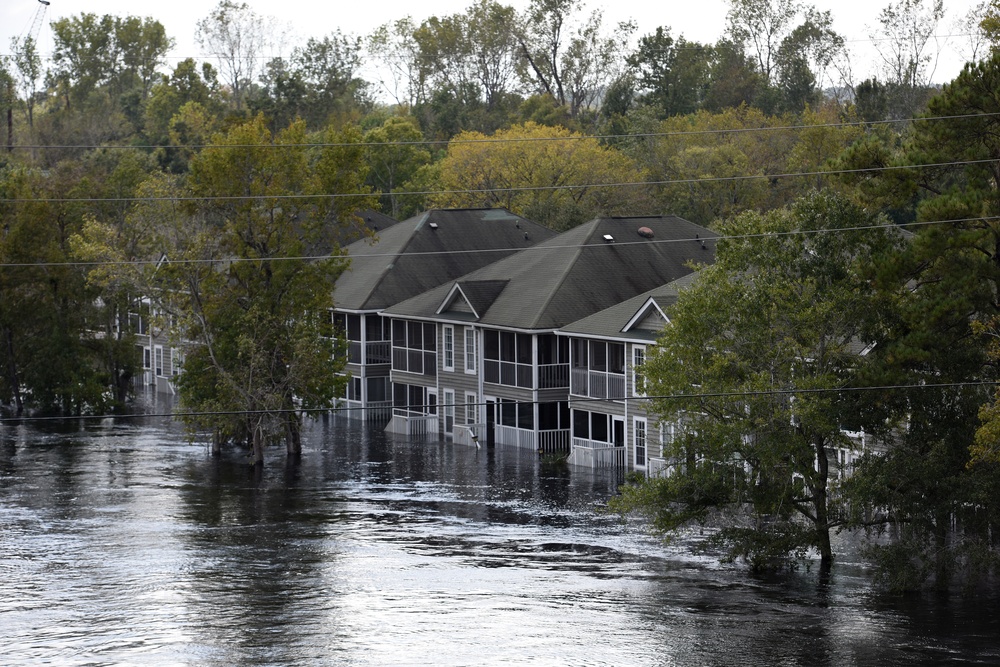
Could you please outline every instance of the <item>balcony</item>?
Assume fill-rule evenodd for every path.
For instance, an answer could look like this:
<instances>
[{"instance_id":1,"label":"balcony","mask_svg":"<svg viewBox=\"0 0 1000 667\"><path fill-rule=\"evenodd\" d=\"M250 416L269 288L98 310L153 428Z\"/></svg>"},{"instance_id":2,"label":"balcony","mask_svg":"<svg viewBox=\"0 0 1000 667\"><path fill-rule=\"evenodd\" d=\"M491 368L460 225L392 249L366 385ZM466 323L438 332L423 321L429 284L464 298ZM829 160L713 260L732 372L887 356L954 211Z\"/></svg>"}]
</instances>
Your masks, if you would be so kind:
<instances>
[{"instance_id":1,"label":"balcony","mask_svg":"<svg viewBox=\"0 0 1000 667\"><path fill-rule=\"evenodd\" d=\"M571 385L570 394L590 398L613 400L623 400L625 396L625 374L594 371L582 368L573 368L571 375Z\"/></svg>"},{"instance_id":2,"label":"balcony","mask_svg":"<svg viewBox=\"0 0 1000 667\"><path fill-rule=\"evenodd\" d=\"M569 364L547 364L538 366L538 388L542 389L565 388L569 388Z\"/></svg>"}]
</instances>

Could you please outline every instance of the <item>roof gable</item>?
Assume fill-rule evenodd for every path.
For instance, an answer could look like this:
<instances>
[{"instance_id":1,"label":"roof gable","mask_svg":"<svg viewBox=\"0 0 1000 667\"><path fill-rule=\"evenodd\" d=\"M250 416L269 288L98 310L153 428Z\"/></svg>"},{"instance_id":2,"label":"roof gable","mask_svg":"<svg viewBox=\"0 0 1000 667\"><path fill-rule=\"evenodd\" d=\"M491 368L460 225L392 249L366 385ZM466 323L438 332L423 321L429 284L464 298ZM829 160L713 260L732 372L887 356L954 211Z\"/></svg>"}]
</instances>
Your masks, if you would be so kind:
<instances>
[{"instance_id":1,"label":"roof gable","mask_svg":"<svg viewBox=\"0 0 1000 667\"><path fill-rule=\"evenodd\" d=\"M656 301L654 297L650 296L635 314L625 325L621 330L623 332L628 332L632 330L636 330L656 332L662 330L665 325L669 323L669 319Z\"/></svg>"}]
</instances>

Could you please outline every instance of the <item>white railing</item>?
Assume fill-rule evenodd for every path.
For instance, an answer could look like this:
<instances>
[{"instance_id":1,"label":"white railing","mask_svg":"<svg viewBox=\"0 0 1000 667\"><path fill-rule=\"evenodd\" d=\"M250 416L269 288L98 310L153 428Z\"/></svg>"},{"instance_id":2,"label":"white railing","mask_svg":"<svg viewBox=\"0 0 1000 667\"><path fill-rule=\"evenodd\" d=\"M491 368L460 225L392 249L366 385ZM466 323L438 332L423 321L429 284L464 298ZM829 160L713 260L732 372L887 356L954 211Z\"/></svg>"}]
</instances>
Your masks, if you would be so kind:
<instances>
[{"instance_id":1,"label":"white railing","mask_svg":"<svg viewBox=\"0 0 1000 667\"><path fill-rule=\"evenodd\" d=\"M570 433L569 429L562 429L558 430L549 430L539 431L538 436L538 449L546 453L553 452L566 452L569 450L570 438Z\"/></svg>"},{"instance_id":2,"label":"white railing","mask_svg":"<svg viewBox=\"0 0 1000 667\"><path fill-rule=\"evenodd\" d=\"M525 388L532 388L532 366L528 364L523 364L486 359L483 361L484 381L488 383Z\"/></svg>"},{"instance_id":3,"label":"white railing","mask_svg":"<svg viewBox=\"0 0 1000 667\"><path fill-rule=\"evenodd\" d=\"M569 364L547 364L538 366L538 389L559 388L565 388L569 387Z\"/></svg>"},{"instance_id":4,"label":"white railing","mask_svg":"<svg viewBox=\"0 0 1000 667\"><path fill-rule=\"evenodd\" d=\"M505 426L497 424L495 427L495 440L497 445L505 445L528 449L536 449L536 433L532 430L522 429L515 427Z\"/></svg>"},{"instance_id":5,"label":"white railing","mask_svg":"<svg viewBox=\"0 0 1000 667\"><path fill-rule=\"evenodd\" d=\"M673 472L675 467L674 463L667 459L662 457L649 457L647 464L647 477L669 477Z\"/></svg>"},{"instance_id":6,"label":"white railing","mask_svg":"<svg viewBox=\"0 0 1000 667\"><path fill-rule=\"evenodd\" d=\"M391 363L391 345L390 341L372 341L365 344L365 348L366 356L364 360L366 364L387 364Z\"/></svg>"},{"instance_id":7,"label":"white railing","mask_svg":"<svg viewBox=\"0 0 1000 667\"><path fill-rule=\"evenodd\" d=\"M626 448L610 446L607 442L604 446L592 446L577 444L583 442L594 442L589 440L574 438L569 460L570 464L593 469L614 468L623 470L626 466Z\"/></svg>"},{"instance_id":8,"label":"white railing","mask_svg":"<svg viewBox=\"0 0 1000 667\"><path fill-rule=\"evenodd\" d=\"M465 425L455 425L453 435L453 441L455 444L472 446L485 446L487 442L486 424L467 424Z\"/></svg>"},{"instance_id":9,"label":"white railing","mask_svg":"<svg viewBox=\"0 0 1000 667\"><path fill-rule=\"evenodd\" d=\"M409 436L418 436L437 435L439 428L438 415L423 415L410 413L405 410L395 409L391 419L385 428L386 432Z\"/></svg>"},{"instance_id":10,"label":"white railing","mask_svg":"<svg viewBox=\"0 0 1000 667\"><path fill-rule=\"evenodd\" d=\"M625 399L625 374L594 371L582 368L574 368L571 372L571 383L570 394L593 398L615 400Z\"/></svg>"}]
</instances>

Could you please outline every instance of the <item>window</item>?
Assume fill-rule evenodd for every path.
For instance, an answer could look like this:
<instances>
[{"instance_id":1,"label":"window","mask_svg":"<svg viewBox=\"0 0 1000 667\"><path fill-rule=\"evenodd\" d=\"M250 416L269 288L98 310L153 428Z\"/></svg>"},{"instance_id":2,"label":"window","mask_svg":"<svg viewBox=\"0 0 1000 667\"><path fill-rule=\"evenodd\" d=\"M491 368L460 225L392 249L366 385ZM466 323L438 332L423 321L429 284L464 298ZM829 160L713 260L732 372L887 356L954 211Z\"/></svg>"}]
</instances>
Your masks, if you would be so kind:
<instances>
[{"instance_id":1,"label":"window","mask_svg":"<svg viewBox=\"0 0 1000 667\"><path fill-rule=\"evenodd\" d=\"M183 358L182 354L180 350L176 348L171 348L172 370L172 375L177 376L180 372L180 368L183 362Z\"/></svg>"},{"instance_id":2,"label":"window","mask_svg":"<svg viewBox=\"0 0 1000 667\"><path fill-rule=\"evenodd\" d=\"M453 433L455 420L455 391L448 389L444 389L443 394L444 428L444 433Z\"/></svg>"},{"instance_id":3,"label":"window","mask_svg":"<svg viewBox=\"0 0 1000 667\"><path fill-rule=\"evenodd\" d=\"M424 323L412 321L392 320L392 370L402 371L430 376L435 376L437 372L437 360L436 325L432 323Z\"/></svg>"},{"instance_id":4,"label":"window","mask_svg":"<svg viewBox=\"0 0 1000 667\"><path fill-rule=\"evenodd\" d=\"M443 328L443 370L454 371L454 327L446 324Z\"/></svg>"},{"instance_id":5,"label":"window","mask_svg":"<svg viewBox=\"0 0 1000 667\"><path fill-rule=\"evenodd\" d=\"M163 376L163 348L160 346L155 346L154 351L155 376Z\"/></svg>"},{"instance_id":6,"label":"window","mask_svg":"<svg viewBox=\"0 0 1000 667\"><path fill-rule=\"evenodd\" d=\"M466 373L476 373L476 342L475 329L468 327L465 330L465 369Z\"/></svg>"},{"instance_id":7,"label":"window","mask_svg":"<svg viewBox=\"0 0 1000 667\"><path fill-rule=\"evenodd\" d=\"M641 418L634 418L634 462L636 467L645 467L647 463L647 424L645 419Z\"/></svg>"},{"instance_id":8,"label":"window","mask_svg":"<svg viewBox=\"0 0 1000 667\"><path fill-rule=\"evenodd\" d=\"M644 379L641 368L645 360L645 347L635 346L633 350L632 370L633 376L633 395L638 396L645 396L645 386Z\"/></svg>"},{"instance_id":9,"label":"window","mask_svg":"<svg viewBox=\"0 0 1000 667\"><path fill-rule=\"evenodd\" d=\"M477 395L473 393L466 393L465 398L466 405L465 410L465 423L469 425L477 423L478 413L478 404Z\"/></svg>"}]
</instances>

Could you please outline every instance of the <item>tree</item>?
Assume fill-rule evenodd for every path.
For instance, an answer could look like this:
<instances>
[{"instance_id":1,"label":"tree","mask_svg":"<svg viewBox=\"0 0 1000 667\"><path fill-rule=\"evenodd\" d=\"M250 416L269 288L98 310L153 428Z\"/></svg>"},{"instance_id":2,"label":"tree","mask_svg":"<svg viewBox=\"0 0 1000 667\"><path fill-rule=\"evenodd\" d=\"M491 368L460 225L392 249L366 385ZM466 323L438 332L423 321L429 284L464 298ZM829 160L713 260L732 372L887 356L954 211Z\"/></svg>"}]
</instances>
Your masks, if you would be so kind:
<instances>
[{"instance_id":1,"label":"tree","mask_svg":"<svg viewBox=\"0 0 1000 667\"><path fill-rule=\"evenodd\" d=\"M11 39L12 60L16 72L21 95L24 105L29 127L34 127L34 107L36 102L37 86L42 74L41 58L37 52L35 40L30 36L23 38L15 37Z\"/></svg>"},{"instance_id":2,"label":"tree","mask_svg":"<svg viewBox=\"0 0 1000 667\"><path fill-rule=\"evenodd\" d=\"M882 78L888 84L891 95L889 100L890 118L909 118L926 102L938 55L936 52L928 52L928 47L944 15L943 0L901 0L883 9L878 18L879 26L870 36L881 61Z\"/></svg>"},{"instance_id":3,"label":"tree","mask_svg":"<svg viewBox=\"0 0 1000 667\"><path fill-rule=\"evenodd\" d=\"M957 386L894 392L879 399L886 411L907 423L884 456L864 461L858 472L856 493L866 506L879 509L871 515L855 517L856 523L892 538L874 544L872 552L886 583L895 588L911 588L931 580L944 587L958 574L971 581L995 571L1000 559L993 528L1000 517L997 452L997 398L984 387L964 384L996 381L996 366L991 357L999 312L996 296L1000 287L1000 190L1000 150L997 91L1000 86L1000 56L993 54L988 60L970 64L928 104L927 118L915 121L908 139L900 145L891 141L860 143L847 155L856 164L901 167L866 177L863 195L868 202L881 200L916 218L913 239L902 252L879 266L879 280L909 284L913 294L904 302L896 335L876 353L884 367L885 385L953 384Z\"/></svg>"},{"instance_id":4,"label":"tree","mask_svg":"<svg viewBox=\"0 0 1000 667\"><path fill-rule=\"evenodd\" d=\"M329 324L333 284L347 263L335 246L336 220L348 219L352 212L375 204L363 184L365 175L358 133L329 131L323 136L324 148L308 150L304 122L296 122L272 137L263 118L259 116L218 136L191 162L190 193L202 199L194 213L193 228L176 234L177 246L170 254L173 261L161 269L165 306L179 317L177 337L192 344L177 386L193 426L214 427L218 439L245 440L250 446L252 463L263 462L265 443L284 438L289 455L300 453L301 418L298 410L330 407L344 382L336 373L346 357L333 358Z\"/></svg>"},{"instance_id":5,"label":"tree","mask_svg":"<svg viewBox=\"0 0 1000 667\"><path fill-rule=\"evenodd\" d=\"M630 23L620 23L610 36L604 33L601 11L594 11L582 22L576 21L576 14L583 8L579 0L532 0L521 25L518 37L521 50L523 80L539 92L551 96L560 104L568 107L572 116L577 116L582 110L596 106L605 88L620 75L624 64L623 46L636 27Z\"/></svg>"},{"instance_id":6,"label":"tree","mask_svg":"<svg viewBox=\"0 0 1000 667\"><path fill-rule=\"evenodd\" d=\"M218 59L224 76L229 85L233 106L237 111L242 110L248 87L254 82L263 56L271 41L269 36L271 27L264 18L258 15L245 3L236 3L231 0L221 0L208 16L197 23L196 40L208 54Z\"/></svg>"},{"instance_id":7,"label":"tree","mask_svg":"<svg viewBox=\"0 0 1000 667\"><path fill-rule=\"evenodd\" d=\"M656 105L664 116L680 115L692 113L700 109L708 90L712 49L695 42L689 42L681 35L674 41L669 28L659 27L654 33L640 37L636 51L627 57L627 63L635 74L637 86L645 92L642 97L642 103Z\"/></svg>"},{"instance_id":8,"label":"tree","mask_svg":"<svg viewBox=\"0 0 1000 667\"><path fill-rule=\"evenodd\" d=\"M420 167L431 162L430 152L419 143L424 139L412 118L400 117L391 117L380 126L369 131L364 138L366 146L366 159L369 169L369 182L375 191L383 193L383 210L392 217L399 219L401 214L400 187L412 178Z\"/></svg>"},{"instance_id":9,"label":"tree","mask_svg":"<svg viewBox=\"0 0 1000 667\"><path fill-rule=\"evenodd\" d=\"M668 324L642 370L653 411L664 421L680 424L680 433L663 453L677 464L671 474L627 486L614 506L621 511L637 510L652 517L656 528L667 533L695 523L719 528L709 542L724 547L727 559L741 558L757 569L817 550L822 570L828 572L833 556L829 534L845 521L830 454L834 448L856 448L841 429L847 420L857 429L861 399L835 390L855 386L867 363L858 350L883 341L899 294L874 288L863 269L897 245L900 236L881 218L838 197L817 194L799 200L791 207L766 214L747 212L723 224L715 264L702 268L692 286L679 294Z\"/></svg>"},{"instance_id":10,"label":"tree","mask_svg":"<svg viewBox=\"0 0 1000 667\"><path fill-rule=\"evenodd\" d=\"M555 229L566 229L599 215L640 214L644 212L645 188L641 186L643 175L625 155L614 149L601 146L597 141L561 128L552 128L528 122L496 133L490 137L474 132L463 132L449 143L448 152L439 165L439 188L443 192L430 198L430 205L436 207L502 207Z\"/></svg>"}]
</instances>

